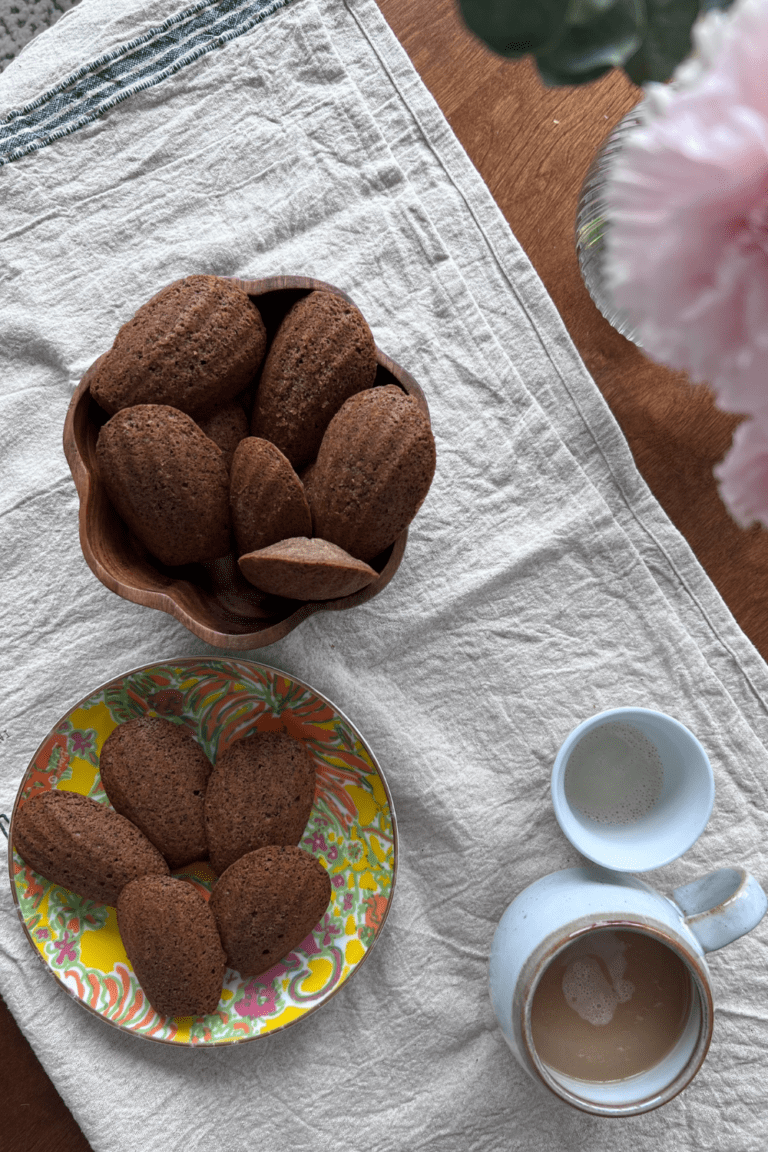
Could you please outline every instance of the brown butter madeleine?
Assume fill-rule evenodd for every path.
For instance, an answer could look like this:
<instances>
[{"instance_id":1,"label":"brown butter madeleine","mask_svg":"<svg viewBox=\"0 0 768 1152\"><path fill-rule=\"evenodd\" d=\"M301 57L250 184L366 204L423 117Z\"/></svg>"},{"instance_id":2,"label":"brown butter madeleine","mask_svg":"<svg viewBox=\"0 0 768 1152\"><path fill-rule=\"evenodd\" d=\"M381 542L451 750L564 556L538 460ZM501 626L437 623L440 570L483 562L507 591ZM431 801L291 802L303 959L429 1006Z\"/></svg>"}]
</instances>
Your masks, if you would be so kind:
<instances>
[{"instance_id":1,"label":"brown butter madeleine","mask_svg":"<svg viewBox=\"0 0 768 1152\"><path fill-rule=\"evenodd\" d=\"M316 774L314 762L305 745L287 734L257 732L233 743L217 760L208 782L205 806L206 831L211 867L219 875L242 855L270 844L297 845L304 831L314 800Z\"/></svg>"},{"instance_id":2,"label":"brown butter madeleine","mask_svg":"<svg viewBox=\"0 0 768 1152\"><path fill-rule=\"evenodd\" d=\"M239 554L251 552L289 537L310 536L312 531L311 515L302 484L288 460L276 446L268 441L257 437L248 437L240 442L235 451L230 474L230 501L232 521Z\"/></svg>"},{"instance_id":3,"label":"brown butter madeleine","mask_svg":"<svg viewBox=\"0 0 768 1152\"><path fill-rule=\"evenodd\" d=\"M348 397L373 385L376 373L376 350L372 334L359 309L339 295L326 291L314 290L298 301L285 316L272 342L263 367L252 414L251 430L253 435L274 442L297 470L311 462L316 455L329 421Z\"/></svg>"},{"instance_id":4,"label":"brown butter madeleine","mask_svg":"<svg viewBox=\"0 0 768 1152\"><path fill-rule=\"evenodd\" d=\"M246 978L261 974L299 945L320 921L331 898L331 884L328 874L320 861L299 847L287 846L268 846L244 855L226 869L214 886L210 901L229 966Z\"/></svg>"},{"instance_id":5,"label":"brown butter madeleine","mask_svg":"<svg viewBox=\"0 0 768 1152\"><path fill-rule=\"evenodd\" d=\"M172 870L205 858L208 853L204 816L205 794L212 764L188 727L158 717L142 716L118 725L105 741L100 754L99 769L104 789L115 810L133 822L159 850Z\"/></svg>"},{"instance_id":6,"label":"brown butter madeleine","mask_svg":"<svg viewBox=\"0 0 768 1152\"><path fill-rule=\"evenodd\" d=\"M214 916L206 900L186 881L170 877L146 877L131 882L121 891L117 904L118 926L125 950L147 999L156 1011L166 1016L199 1016L214 1013L219 1002L226 969L226 958L218 933Z\"/></svg>"},{"instance_id":7,"label":"brown butter madeleine","mask_svg":"<svg viewBox=\"0 0 768 1152\"><path fill-rule=\"evenodd\" d=\"M226 401L248 386L263 360L267 337L261 314L244 291L227 280L209 275L194 275L171 283L149 300L120 329L110 350L101 358L90 382L91 395L110 415L123 408L145 403L170 405L190 414Z\"/></svg>"},{"instance_id":8,"label":"brown butter madeleine","mask_svg":"<svg viewBox=\"0 0 768 1152\"><path fill-rule=\"evenodd\" d=\"M364 391L346 401L329 425L310 473L305 478L305 489L312 513L314 534L341 547L359 560L370 561L396 540L412 520L425 499L433 478L436 464L435 444L429 421L415 400L393 384Z\"/></svg>"},{"instance_id":9,"label":"brown butter madeleine","mask_svg":"<svg viewBox=\"0 0 768 1152\"><path fill-rule=\"evenodd\" d=\"M145 875L167 876L169 869L162 855L130 821L112 809L76 792L55 789L34 794L21 805L13 819L13 844L27 865L47 879L87 899L114 906L123 887L132 880Z\"/></svg>"},{"instance_id":10,"label":"brown butter madeleine","mask_svg":"<svg viewBox=\"0 0 768 1152\"><path fill-rule=\"evenodd\" d=\"M230 549L229 478L221 452L189 416L172 407L146 404L123 409L110 419L100 431L96 448L97 467L110 499L120 516L151 553L164 563L172 566L215 559L226 554Z\"/></svg>"},{"instance_id":11,"label":"brown butter madeleine","mask_svg":"<svg viewBox=\"0 0 768 1152\"><path fill-rule=\"evenodd\" d=\"M238 563L243 574L250 583L264 592L300 600L323 600L347 596L365 587L378 577L378 573L372 568L335 545L316 537L311 539L301 538L287 539L240 557Z\"/></svg>"}]
</instances>

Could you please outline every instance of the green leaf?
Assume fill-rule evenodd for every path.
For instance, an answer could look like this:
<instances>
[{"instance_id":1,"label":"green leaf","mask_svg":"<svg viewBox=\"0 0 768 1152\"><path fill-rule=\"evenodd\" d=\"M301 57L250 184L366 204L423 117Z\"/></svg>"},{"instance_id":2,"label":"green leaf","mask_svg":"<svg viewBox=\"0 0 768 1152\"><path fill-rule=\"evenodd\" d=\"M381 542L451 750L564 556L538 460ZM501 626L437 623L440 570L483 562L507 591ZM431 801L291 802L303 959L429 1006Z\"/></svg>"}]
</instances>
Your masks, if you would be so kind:
<instances>
[{"instance_id":1,"label":"green leaf","mask_svg":"<svg viewBox=\"0 0 768 1152\"><path fill-rule=\"evenodd\" d=\"M577 85L595 80L613 67L622 67L636 84L669 79L676 67L691 51L691 27L698 14L716 7L726 9L734 0L459 0L460 9L469 28L491 48L502 55L515 58L531 53L535 56L542 79L548 85Z\"/></svg>"},{"instance_id":2,"label":"green leaf","mask_svg":"<svg viewBox=\"0 0 768 1152\"><path fill-rule=\"evenodd\" d=\"M651 80L662 82L669 79L677 66L691 51L691 28L699 12L699 0L645 0L646 12L646 26L642 43L637 52L628 59L624 67L627 74L633 82L639 85Z\"/></svg>"},{"instance_id":3,"label":"green leaf","mask_svg":"<svg viewBox=\"0 0 768 1152\"><path fill-rule=\"evenodd\" d=\"M551 85L586 83L598 78L613 67L620 66L639 49L642 42L643 26L643 12L639 0L571 0L559 39L534 54L544 83Z\"/></svg>"},{"instance_id":4,"label":"green leaf","mask_svg":"<svg viewBox=\"0 0 768 1152\"><path fill-rule=\"evenodd\" d=\"M558 36L564 23L569 0L459 0L460 11L469 29L497 53L513 59L533 52L542 47Z\"/></svg>"}]
</instances>

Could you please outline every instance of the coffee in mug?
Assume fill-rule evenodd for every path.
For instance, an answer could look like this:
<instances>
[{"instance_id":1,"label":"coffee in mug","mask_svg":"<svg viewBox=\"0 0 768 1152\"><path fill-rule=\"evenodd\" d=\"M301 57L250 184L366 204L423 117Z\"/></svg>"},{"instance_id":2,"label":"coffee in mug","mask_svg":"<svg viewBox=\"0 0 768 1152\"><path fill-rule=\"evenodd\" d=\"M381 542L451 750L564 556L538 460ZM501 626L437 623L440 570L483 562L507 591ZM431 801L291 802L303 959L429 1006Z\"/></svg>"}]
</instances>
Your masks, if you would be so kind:
<instances>
[{"instance_id":1,"label":"coffee in mug","mask_svg":"<svg viewBox=\"0 0 768 1152\"><path fill-rule=\"evenodd\" d=\"M537 1081L561 1099L589 1114L615 1117L639 1115L667 1103L691 1082L705 1059L713 1030L713 996L704 953L723 947L757 926L768 908L768 896L751 875L739 867L721 868L674 889L670 900L633 875L584 865L545 875L521 891L503 913L493 938L489 966L490 998L503 1035L521 1066Z\"/></svg>"},{"instance_id":2,"label":"coffee in mug","mask_svg":"<svg viewBox=\"0 0 768 1152\"><path fill-rule=\"evenodd\" d=\"M534 993L531 1011L531 1035L539 1058L555 1071L580 1081L610 1083L651 1070L672 1051L685 1030L692 1004L691 975L681 958L661 941L636 930L600 929L584 934L557 954L544 972Z\"/></svg>"}]
</instances>

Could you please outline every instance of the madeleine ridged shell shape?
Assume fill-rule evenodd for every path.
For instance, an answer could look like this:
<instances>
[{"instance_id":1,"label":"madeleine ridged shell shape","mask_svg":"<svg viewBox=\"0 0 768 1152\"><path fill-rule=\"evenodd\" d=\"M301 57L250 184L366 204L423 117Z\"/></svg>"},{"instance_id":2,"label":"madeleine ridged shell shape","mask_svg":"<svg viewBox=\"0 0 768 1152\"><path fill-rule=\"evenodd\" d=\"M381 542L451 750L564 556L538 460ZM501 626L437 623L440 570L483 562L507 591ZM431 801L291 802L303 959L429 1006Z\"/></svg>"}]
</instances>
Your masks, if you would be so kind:
<instances>
[{"instance_id":1,"label":"madeleine ridged shell shape","mask_svg":"<svg viewBox=\"0 0 768 1152\"><path fill-rule=\"evenodd\" d=\"M222 453L188 415L166 405L140 405L117 412L102 428L97 441L96 456L99 473L112 503L121 517L152 554L168 566L212 560L226 554L230 547L229 503L229 477Z\"/></svg>"},{"instance_id":2,"label":"madeleine ridged shell shape","mask_svg":"<svg viewBox=\"0 0 768 1152\"><path fill-rule=\"evenodd\" d=\"M288 460L274 444L258 437L248 437L239 443L235 451L230 471L230 501L233 525L239 555L263 548L288 537L311 536L312 520L303 485Z\"/></svg>"},{"instance_id":3,"label":"madeleine ridged shell shape","mask_svg":"<svg viewBox=\"0 0 768 1152\"><path fill-rule=\"evenodd\" d=\"M376 349L372 334L359 309L339 295L326 291L313 291L298 301L285 316L273 340L263 368L252 414L251 433L275 443L297 470L314 460L329 421L349 397L372 386L376 375Z\"/></svg>"},{"instance_id":4,"label":"madeleine ridged shell shape","mask_svg":"<svg viewBox=\"0 0 768 1152\"><path fill-rule=\"evenodd\" d=\"M171 283L142 306L119 330L112 347L98 362L89 385L93 398L110 414L138 404L166 404L191 414L228 400L248 386L261 365L266 348L266 330L259 310L243 290L223 278L206 275L194 275Z\"/></svg>"},{"instance_id":5,"label":"madeleine ridged shell shape","mask_svg":"<svg viewBox=\"0 0 768 1152\"><path fill-rule=\"evenodd\" d=\"M311 473L306 477L305 488L312 512L314 535L337 545L360 560L370 561L396 540L416 514L427 494L434 474L436 461L435 445L429 421L415 400L393 385L365 390L347 400L328 426Z\"/></svg>"},{"instance_id":6,"label":"madeleine ridged shell shape","mask_svg":"<svg viewBox=\"0 0 768 1152\"><path fill-rule=\"evenodd\" d=\"M114 906L123 887L129 882L144 875L167 876L169 871L166 861L138 828L111 808L76 792L55 789L32 795L20 808L14 820L13 831L14 846L27 865L44 877L84 898Z\"/></svg>"}]
</instances>

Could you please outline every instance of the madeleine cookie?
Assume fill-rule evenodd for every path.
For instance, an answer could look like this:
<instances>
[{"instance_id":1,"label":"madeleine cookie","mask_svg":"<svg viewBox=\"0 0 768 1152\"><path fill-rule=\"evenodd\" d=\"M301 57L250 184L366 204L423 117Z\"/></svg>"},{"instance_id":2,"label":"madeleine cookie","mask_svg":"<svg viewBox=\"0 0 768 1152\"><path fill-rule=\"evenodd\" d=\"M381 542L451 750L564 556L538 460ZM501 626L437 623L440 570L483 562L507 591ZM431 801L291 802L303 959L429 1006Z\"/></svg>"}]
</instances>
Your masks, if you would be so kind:
<instances>
[{"instance_id":1,"label":"madeleine cookie","mask_svg":"<svg viewBox=\"0 0 768 1152\"><path fill-rule=\"evenodd\" d=\"M226 869L214 886L210 900L210 904L227 958L227 964L244 977L252 977L264 972L298 946L320 921L331 899L331 880L321 862L298 846L268 846L244 855Z\"/></svg>"},{"instance_id":2,"label":"madeleine cookie","mask_svg":"<svg viewBox=\"0 0 768 1152\"><path fill-rule=\"evenodd\" d=\"M254 733L232 744L217 760L209 780L205 805L206 832L211 866L218 875L246 853L271 844L297 845L304 831L314 799L316 773L313 759L304 744L284 733Z\"/></svg>"},{"instance_id":3,"label":"madeleine cookie","mask_svg":"<svg viewBox=\"0 0 768 1152\"><path fill-rule=\"evenodd\" d=\"M170 877L146 877L131 882L121 891L117 905L117 922L124 947L142 989L153 1008L164 1016L199 1016L214 1013L219 1002L226 969L226 958L218 933L214 916L206 900L186 881Z\"/></svg>"},{"instance_id":4,"label":"madeleine cookie","mask_svg":"<svg viewBox=\"0 0 768 1152\"><path fill-rule=\"evenodd\" d=\"M261 591L304 601L332 599L347 596L365 587L378 577L378 573L367 564L354 558L338 546L317 538L287 539L240 557L238 564L246 579Z\"/></svg>"},{"instance_id":5,"label":"madeleine cookie","mask_svg":"<svg viewBox=\"0 0 768 1152\"><path fill-rule=\"evenodd\" d=\"M243 407L236 399L228 402L206 414L196 416L195 421L206 436L214 442L221 451L227 468L231 468L234 452L241 440L249 435L249 419Z\"/></svg>"},{"instance_id":6,"label":"madeleine cookie","mask_svg":"<svg viewBox=\"0 0 768 1152\"><path fill-rule=\"evenodd\" d=\"M226 279L207 275L194 275L171 283L148 301L120 329L110 350L97 362L90 383L91 396L110 414L138 404L165 404L191 414L228 401L249 385L261 365L266 347L266 331L260 312L244 291Z\"/></svg>"},{"instance_id":7,"label":"madeleine cookie","mask_svg":"<svg viewBox=\"0 0 768 1152\"><path fill-rule=\"evenodd\" d=\"M119 515L149 551L163 563L171 566L216 559L230 550L229 477L221 451L187 415L171 406L148 404L122 409L101 428L95 452L99 473L111 501Z\"/></svg>"},{"instance_id":8,"label":"madeleine cookie","mask_svg":"<svg viewBox=\"0 0 768 1152\"><path fill-rule=\"evenodd\" d=\"M329 421L349 397L373 385L377 368L375 343L369 328L359 309L339 295L328 291L312 291L293 306L283 320L272 342L263 367L252 414L251 430L253 435L274 442L296 470L309 463L316 455Z\"/></svg>"},{"instance_id":9,"label":"madeleine cookie","mask_svg":"<svg viewBox=\"0 0 768 1152\"><path fill-rule=\"evenodd\" d=\"M13 843L26 864L45 878L87 899L114 906L123 887L132 880L147 875L168 876L168 865L160 853L130 821L112 809L76 792L54 789L34 794L20 806L13 820Z\"/></svg>"},{"instance_id":10,"label":"madeleine cookie","mask_svg":"<svg viewBox=\"0 0 768 1152\"><path fill-rule=\"evenodd\" d=\"M257 437L248 437L240 442L235 451L230 473L230 501L232 521L239 554L248 553L289 537L310 536L312 531L311 515L302 484L288 460L274 444Z\"/></svg>"},{"instance_id":11,"label":"madeleine cookie","mask_svg":"<svg viewBox=\"0 0 768 1152\"><path fill-rule=\"evenodd\" d=\"M141 716L117 726L107 738L101 750L99 768L104 789L115 810L133 822L162 854L172 870L208 857L204 816L205 794L212 764L188 728L157 717Z\"/></svg>"},{"instance_id":12,"label":"madeleine cookie","mask_svg":"<svg viewBox=\"0 0 768 1152\"><path fill-rule=\"evenodd\" d=\"M328 426L310 475L305 478L305 489L312 513L314 535L336 544L360 560L369 561L394 542L415 516L427 494L435 471L435 443L428 419L414 399L393 385L366 390L347 400Z\"/></svg>"}]
</instances>

